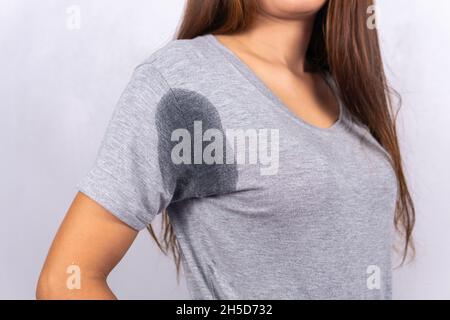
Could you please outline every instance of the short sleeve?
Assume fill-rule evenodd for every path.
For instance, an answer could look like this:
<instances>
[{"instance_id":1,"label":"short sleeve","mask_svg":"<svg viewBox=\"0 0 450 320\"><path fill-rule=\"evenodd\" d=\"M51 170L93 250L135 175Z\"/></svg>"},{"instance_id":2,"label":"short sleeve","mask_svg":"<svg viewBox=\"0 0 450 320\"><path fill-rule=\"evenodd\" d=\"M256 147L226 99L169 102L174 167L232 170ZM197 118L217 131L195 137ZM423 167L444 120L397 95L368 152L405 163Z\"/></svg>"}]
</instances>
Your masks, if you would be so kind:
<instances>
[{"instance_id":1,"label":"short sleeve","mask_svg":"<svg viewBox=\"0 0 450 320\"><path fill-rule=\"evenodd\" d=\"M158 148L168 143L160 141L167 136L160 134L157 123L157 115L161 100L171 92L170 88L161 75L151 64L143 64L136 68L131 79L118 102L97 155L96 161L91 169L78 185L78 190L99 204L135 230L142 230L151 222L154 217L169 205L175 188L168 188L164 182L162 171L166 175L180 174L180 172L160 168L163 163L159 158ZM171 181L176 181L179 177L169 177Z\"/></svg>"}]
</instances>

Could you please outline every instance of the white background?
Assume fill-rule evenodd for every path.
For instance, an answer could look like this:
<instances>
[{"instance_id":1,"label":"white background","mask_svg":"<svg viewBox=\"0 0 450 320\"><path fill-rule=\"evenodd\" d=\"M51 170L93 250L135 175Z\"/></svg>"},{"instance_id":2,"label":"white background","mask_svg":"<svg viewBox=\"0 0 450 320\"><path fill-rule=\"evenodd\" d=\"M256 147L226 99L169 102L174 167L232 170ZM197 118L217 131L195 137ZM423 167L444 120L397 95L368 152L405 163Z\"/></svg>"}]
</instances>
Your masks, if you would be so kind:
<instances>
[{"instance_id":1,"label":"white background","mask_svg":"<svg viewBox=\"0 0 450 320\"><path fill-rule=\"evenodd\" d=\"M50 243L76 191L75 185L91 166L112 111L134 68L153 51L168 42L175 32L184 4L183 0L119 0L42 0L38 1L0 0L0 228L0 299L33 299L36 281ZM418 254L415 263L394 271L394 299L450 299L450 87L448 77L450 69L450 2L446 0L383 0L379 2L381 37L386 64L392 85L402 94L404 106L400 115L399 126L407 172L416 202L418 218L416 236ZM112 273L109 283L120 299L148 299L188 298L183 277L178 287L172 261L160 254L148 234L143 231L122 262ZM68 14L65 10L74 4L81 10L81 30L70 30L67 26Z\"/></svg>"}]
</instances>

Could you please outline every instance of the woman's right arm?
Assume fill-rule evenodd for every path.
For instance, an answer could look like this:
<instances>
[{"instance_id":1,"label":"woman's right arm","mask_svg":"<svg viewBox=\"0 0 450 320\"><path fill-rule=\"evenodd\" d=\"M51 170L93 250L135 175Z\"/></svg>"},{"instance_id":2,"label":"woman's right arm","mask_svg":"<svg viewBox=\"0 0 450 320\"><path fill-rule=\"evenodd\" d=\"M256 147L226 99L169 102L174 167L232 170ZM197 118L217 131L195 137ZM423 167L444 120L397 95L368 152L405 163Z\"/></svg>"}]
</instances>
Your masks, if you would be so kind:
<instances>
[{"instance_id":1,"label":"woman's right arm","mask_svg":"<svg viewBox=\"0 0 450 320\"><path fill-rule=\"evenodd\" d=\"M144 63L136 67L128 84L117 103L93 165L89 171L79 183L77 188L80 192L76 197L56 236L45 263L37 286L37 297L41 299L111 299L115 297L107 285L106 278L110 272L122 258L133 242L139 230L145 229L155 216L170 205L176 185L176 181L181 180L181 170L172 170L171 155L171 143L172 124L183 123L182 115L178 113L172 90L163 76L152 64ZM76 290L76 270L80 270L81 288Z\"/></svg>"},{"instance_id":2,"label":"woman's right arm","mask_svg":"<svg viewBox=\"0 0 450 320\"><path fill-rule=\"evenodd\" d=\"M107 277L113 268L117 265L133 242L138 232L120 220L98 204L82 193L78 193L73 202L52 244L39 279L36 293L37 299L115 299L115 296L107 285Z\"/></svg>"}]
</instances>

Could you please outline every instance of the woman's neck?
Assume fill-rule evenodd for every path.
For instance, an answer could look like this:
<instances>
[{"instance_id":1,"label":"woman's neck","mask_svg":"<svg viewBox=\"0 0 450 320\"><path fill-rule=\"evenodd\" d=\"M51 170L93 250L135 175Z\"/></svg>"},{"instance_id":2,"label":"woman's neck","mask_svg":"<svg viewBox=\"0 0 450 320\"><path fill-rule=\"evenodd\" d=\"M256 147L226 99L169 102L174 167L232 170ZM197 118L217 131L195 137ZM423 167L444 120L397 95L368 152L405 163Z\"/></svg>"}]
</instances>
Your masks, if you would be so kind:
<instances>
[{"instance_id":1,"label":"woman's neck","mask_svg":"<svg viewBox=\"0 0 450 320\"><path fill-rule=\"evenodd\" d=\"M306 54L314 25L315 16L309 16L302 19L294 20L283 20L264 15L258 15L250 28L233 36L246 50L262 59L281 64L297 73L305 73L305 64Z\"/></svg>"}]
</instances>

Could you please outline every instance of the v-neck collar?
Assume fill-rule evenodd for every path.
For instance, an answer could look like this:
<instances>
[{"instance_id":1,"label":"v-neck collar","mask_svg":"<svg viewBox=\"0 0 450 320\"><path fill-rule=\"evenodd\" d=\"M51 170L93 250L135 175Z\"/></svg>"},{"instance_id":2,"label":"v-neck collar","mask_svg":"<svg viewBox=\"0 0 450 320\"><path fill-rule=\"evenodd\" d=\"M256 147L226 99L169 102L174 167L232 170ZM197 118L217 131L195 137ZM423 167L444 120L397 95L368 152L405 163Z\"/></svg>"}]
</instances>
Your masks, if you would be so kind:
<instances>
[{"instance_id":1,"label":"v-neck collar","mask_svg":"<svg viewBox=\"0 0 450 320\"><path fill-rule=\"evenodd\" d=\"M323 75L325 80L332 90L339 104L339 117L330 127L322 128L314 125L304 120L292 111L256 74L248 65L244 62L230 49L223 44L212 34L207 34L202 36L206 41L219 50L232 65L236 68L264 95L276 105L278 109L286 113L296 122L301 124L301 125L316 131L326 133L332 133L341 128L345 117L345 108L332 77L328 74Z\"/></svg>"}]
</instances>

